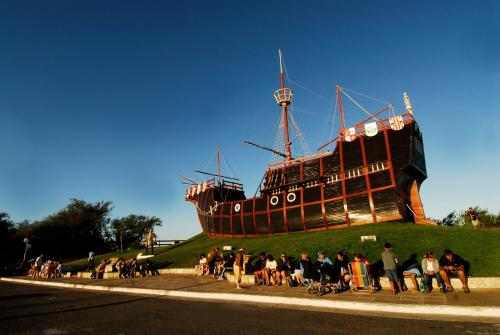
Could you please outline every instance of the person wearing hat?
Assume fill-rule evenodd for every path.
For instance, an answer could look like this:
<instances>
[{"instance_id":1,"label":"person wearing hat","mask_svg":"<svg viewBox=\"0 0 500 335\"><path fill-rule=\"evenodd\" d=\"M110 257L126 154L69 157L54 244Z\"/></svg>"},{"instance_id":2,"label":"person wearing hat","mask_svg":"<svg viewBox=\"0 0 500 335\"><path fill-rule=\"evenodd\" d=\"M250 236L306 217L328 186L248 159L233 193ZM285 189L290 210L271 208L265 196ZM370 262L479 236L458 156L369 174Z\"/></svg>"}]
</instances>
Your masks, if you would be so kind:
<instances>
[{"instance_id":1,"label":"person wearing hat","mask_svg":"<svg viewBox=\"0 0 500 335\"><path fill-rule=\"evenodd\" d=\"M233 266L233 272L235 277L236 283L236 289L241 289L241 282L243 266L245 251L245 249L241 248L238 252L235 259Z\"/></svg>"}]
</instances>

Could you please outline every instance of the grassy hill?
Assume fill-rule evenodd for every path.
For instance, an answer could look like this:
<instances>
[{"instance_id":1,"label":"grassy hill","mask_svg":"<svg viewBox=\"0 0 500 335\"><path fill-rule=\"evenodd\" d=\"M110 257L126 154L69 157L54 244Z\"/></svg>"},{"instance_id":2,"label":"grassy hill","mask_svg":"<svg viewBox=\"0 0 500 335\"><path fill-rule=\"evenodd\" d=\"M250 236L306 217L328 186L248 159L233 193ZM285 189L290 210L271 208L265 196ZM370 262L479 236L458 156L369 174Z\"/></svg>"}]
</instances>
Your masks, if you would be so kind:
<instances>
[{"instance_id":1,"label":"grassy hill","mask_svg":"<svg viewBox=\"0 0 500 335\"><path fill-rule=\"evenodd\" d=\"M221 246L230 245L235 249L243 247L251 254L256 255L263 251L276 256L284 252L296 258L304 251L308 252L314 260L318 250L323 250L333 259L337 250L346 250L351 256L355 253L361 253L372 262L376 262L385 242L390 242L393 246L393 250L402 262L409 258L411 254L416 253L419 259L428 249L440 256L445 248L449 248L469 262L471 275L476 277L487 276L500 276L500 230L473 230L468 227L442 227L424 226L405 223L383 223L376 224L317 232L301 232L284 235L263 237L211 239L203 234L199 234L180 244L156 249L154 261L164 267L190 267L196 265L199 253L207 253L215 245ZM97 259L122 256L128 259L137 254L138 250L130 250L122 254L114 253L96 256ZM361 235L377 235L377 241L360 242ZM67 265L79 265L87 263L85 258L68 263Z\"/></svg>"}]
</instances>

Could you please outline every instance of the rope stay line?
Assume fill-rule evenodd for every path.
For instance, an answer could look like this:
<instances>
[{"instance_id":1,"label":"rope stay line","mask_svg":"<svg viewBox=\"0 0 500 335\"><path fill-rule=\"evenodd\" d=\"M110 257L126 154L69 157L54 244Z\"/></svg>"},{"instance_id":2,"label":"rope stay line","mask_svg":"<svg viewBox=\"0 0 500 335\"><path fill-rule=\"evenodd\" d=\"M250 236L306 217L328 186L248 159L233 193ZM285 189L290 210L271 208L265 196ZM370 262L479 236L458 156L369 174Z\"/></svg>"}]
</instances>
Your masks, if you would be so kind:
<instances>
[{"instance_id":1,"label":"rope stay line","mask_svg":"<svg viewBox=\"0 0 500 335\"><path fill-rule=\"evenodd\" d=\"M366 109L362 106L346 92L341 88L340 91L352 102L359 108L369 116L370 116L374 115L371 113ZM379 120L375 117L374 118L375 120Z\"/></svg>"},{"instance_id":2,"label":"rope stay line","mask_svg":"<svg viewBox=\"0 0 500 335\"><path fill-rule=\"evenodd\" d=\"M382 103L386 105L388 105L391 103L372 97L367 95L353 90L342 87L343 92L344 91L347 91L354 94L364 97L368 99L370 99L377 102Z\"/></svg>"},{"instance_id":3,"label":"rope stay line","mask_svg":"<svg viewBox=\"0 0 500 335\"><path fill-rule=\"evenodd\" d=\"M407 202L406 205L411 212L413 213L414 217L415 217L420 220L428 224L434 224L434 222L426 219L424 218L419 217L412 209Z\"/></svg>"},{"instance_id":4,"label":"rope stay line","mask_svg":"<svg viewBox=\"0 0 500 335\"><path fill-rule=\"evenodd\" d=\"M338 101L337 99L333 99L335 100L335 104L334 109L332 123L330 134L330 138L333 138L334 128L336 118L335 118L337 113L338 107ZM328 149L328 146L327 147Z\"/></svg>"},{"instance_id":5,"label":"rope stay line","mask_svg":"<svg viewBox=\"0 0 500 335\"><path fill-rule=\"evenodd\" d=\"M302 152L303 155L310 154L311 150L306 140L297 123L293 114L294 113L290 113L289 115L291 120L292 130L298 140L299 141Z\"/></svg>"}]
</instances>

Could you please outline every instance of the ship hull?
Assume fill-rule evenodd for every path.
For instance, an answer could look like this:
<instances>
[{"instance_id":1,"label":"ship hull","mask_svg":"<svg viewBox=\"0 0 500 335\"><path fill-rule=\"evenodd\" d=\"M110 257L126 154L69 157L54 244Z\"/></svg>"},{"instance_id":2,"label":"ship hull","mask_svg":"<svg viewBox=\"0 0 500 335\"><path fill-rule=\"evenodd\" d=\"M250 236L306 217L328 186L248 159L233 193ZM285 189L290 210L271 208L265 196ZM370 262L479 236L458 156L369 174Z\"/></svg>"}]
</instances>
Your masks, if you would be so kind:
<instances>
[{"instance_id":1,"label":"ship hull","mask_svg":"<svg viewBox=\"0 0 500 335\"><path fill-rule=\"evenodd\" d=\"M191 201L196 207L199 220L203 231L210 237L245 237L279 234L301 231L315 231L382 222L399 220L407 222L427 223L419 194L420 185L427 177L422 135L416 122L411 118L401 130L382 129L374 136L359 136L354 140L337 142L335 149L331 152L320 154L314 158L270 169L266 173L260 197L246 199L242 190L228 189L224 187L210 187L188 195L186 200Z\"/></svg>"}]
</instances>

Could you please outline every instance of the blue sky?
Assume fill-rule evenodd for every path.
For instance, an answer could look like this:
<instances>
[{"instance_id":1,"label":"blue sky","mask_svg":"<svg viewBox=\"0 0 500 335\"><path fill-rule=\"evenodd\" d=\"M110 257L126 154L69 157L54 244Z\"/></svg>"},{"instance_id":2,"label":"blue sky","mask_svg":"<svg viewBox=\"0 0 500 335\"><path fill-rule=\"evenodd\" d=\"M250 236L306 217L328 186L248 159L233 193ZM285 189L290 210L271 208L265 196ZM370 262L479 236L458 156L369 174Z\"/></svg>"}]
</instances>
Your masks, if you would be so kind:
<instances>
[{"instance_id":1,"label":"blue sky","mask_svg":"<svg viewBox=\"0 0 500 335\"><path fill-rule=\"evenodd\" d=\"M273 145L279 111L271 93L279 87L277 48L283 48L289 77L293 80L295 116L310 146L314 148L328 139L329 119L336 84L394 103L397 111L403 112L402 93L408 91L413 103L415 115L423 131L429 177L420 190L428 216L440 218L453 210L476 204L496 212L500 210L499 154L500 141L497 129L500 121L500 2L422 1L410 3L398 1L320 1L310 4L298 1L245 1L16 1L0 1L0 211L7 211L14 220L42 218L65 206L71 197L90 201L109 200L114 203L114 217L135 213L159 216L165 222L158 234L163 238L186 238L200 231L193 206L184 201L184 188L178 175L194 176L193 170L202 168L215 169L215 164L207 165L219 145L234 172L244 182L248 198L253 195L270 158L269 154L242 144L245 139ZM365 115L346 105L348 123L361 120Z\"/></svg>"}]
</instances>

